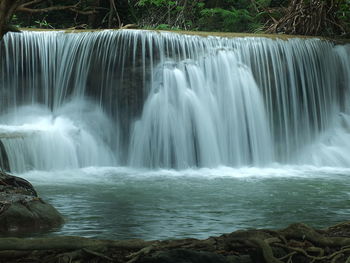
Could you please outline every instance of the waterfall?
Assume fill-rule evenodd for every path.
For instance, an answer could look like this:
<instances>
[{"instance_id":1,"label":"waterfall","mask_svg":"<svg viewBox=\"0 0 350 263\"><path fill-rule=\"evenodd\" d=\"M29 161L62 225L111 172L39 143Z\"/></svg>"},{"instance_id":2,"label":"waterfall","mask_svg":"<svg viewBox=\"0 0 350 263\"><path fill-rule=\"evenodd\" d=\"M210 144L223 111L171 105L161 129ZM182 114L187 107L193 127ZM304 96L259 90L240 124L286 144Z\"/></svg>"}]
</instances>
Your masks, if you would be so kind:
<instances>
[{"instance_id":1,"label":"waterfall","mask_svg":"<svg viewBox=\"0 0 350 263\"><path fill-rule=\"evenodd\" d=\"M11 112L2 116L1 122L8 124L4 125L0 125L0 134L1 140L6 151L10 169L16 172L22 172L34 169L45 170L59 170L63 168L74 168L95 165L105 166L115 164L115 159L114 155L106 143L108 131L110 125L109 121L98 108L94 108L94 105L81 101L73 101L58 109L54 114L44 107L34 106L24 106L17 109L16 112ZM98 134L102 128L104 134ZM83 111L83 115L78 112Z\"/></svg>"},{"instance_id":2,"label":"waterfall","mask_svg":"<svg viewBox=\"0 0 350 263\"><path fill-rule=\"evenodd\" d=\"M125 166L155 168L217 167L221 165L234 167L251 166L267 166L273 163L349 167L350 109L349 101L350 75L350 45L337 46L326 40L292 38L288 40L261 38L228 38L192 36L172 33L135 30L105 31L97 32L75 33L55 32L36 32L10 33L6 35L0 47L0 92L1 96L0 115L0 139L12 171L65 169L93 166Z\"/></svg>"},{"instance_id":3,"label":"waterfall","mask_svg":"<svg viewBox=\"0 0 350 263\"><path fill-rule=\"evenodd\" d=\"M216 53L198 61L168 62L162 63L156 71L152 88L144 106L143 113L140 120L136 122L131 141L130 161L132 165L155 167L159 166L183 168L194 166L217 166L221 164L236 166L241 166L250 163L254 165L264 164L272 161L272 150L273 146L270 136L269 127L261 94L249 69L241 63L233 51L220 50ZM213 68L206 69L206 65L214 65Z\"/></svg>"}]
</instances>

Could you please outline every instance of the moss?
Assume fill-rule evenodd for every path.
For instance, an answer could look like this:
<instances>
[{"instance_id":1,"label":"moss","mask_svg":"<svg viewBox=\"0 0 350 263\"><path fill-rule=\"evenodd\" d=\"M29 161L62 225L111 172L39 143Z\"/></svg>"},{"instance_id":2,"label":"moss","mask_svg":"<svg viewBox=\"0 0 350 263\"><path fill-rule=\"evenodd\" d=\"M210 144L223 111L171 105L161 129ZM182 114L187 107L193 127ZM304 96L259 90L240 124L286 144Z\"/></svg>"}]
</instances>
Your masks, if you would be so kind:
<instances>
[{"instance_id":1,"label":"moss","mask_svg":"<svg viewBox=\"0 0 350 263\"><path fill-rule=\"evenodd\" d=\"M316 38L327 41L330 41L336 44L342 44L342 45L350 43L350 39L336 38L328 38L320 36L291 35L283 34L278 34L256 33L246 33L224 32L212 32L196 31L174 30L175 31L169 30L164 30L142 29L127 29L130 30L139 30L157 32L161 33L166 32L177 34L191 35L195 36L206 37L211 36L225 38L235 38L254 37L258 37L276 39L286 40L296 38L300 38L307 39ZM93 32L97 32L105 30L125 30L123 29L64 29L47 29L25 28L20 28L20 30L25 31L62 31L66 33L72 33Z\"/></svg>"}]
</instances>

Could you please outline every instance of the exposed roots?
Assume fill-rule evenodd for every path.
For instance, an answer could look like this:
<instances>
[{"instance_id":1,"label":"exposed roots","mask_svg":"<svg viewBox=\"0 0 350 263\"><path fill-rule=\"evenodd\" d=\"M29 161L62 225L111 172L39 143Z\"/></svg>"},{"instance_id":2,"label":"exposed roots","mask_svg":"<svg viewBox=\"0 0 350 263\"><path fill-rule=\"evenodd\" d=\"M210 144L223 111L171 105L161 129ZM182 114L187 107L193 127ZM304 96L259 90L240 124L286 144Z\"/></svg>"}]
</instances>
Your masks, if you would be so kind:
<instances>
[{"instance_id":1,"label":"exposed roots","mask_svg":"<svg viewBox=\"0 0 350 263\"><path fill-rule=\"evenodd\" d=\"M278 231L260 230L239 231L224 235L203 240L190 239L166 241L148 241L138 240L120 241L98 240L76 237L38 238L34 239L0 238L0 262L25 262L32 260L31 262L61 263L82 262L125 262L129 263L156 262L168 262L164 258L174 257L176 250L183 263L184 257L187 262L194 262L192 258L205 257L201 262L217 262L214 260L224 260L234 257L238 258L245 257L245 263L249 257L252 263L256 262L277 263L350 263L350 235L345 235L349 229L350 224L347 223L323 230L316 230L304 224L294 224L284 229ZM214 259L207 260L210 256Z\"/></svg>"},{"instance_id":2,"label":"exposed roots","mask_svg":"<svg viewBox=\"0 0 350 263\"><path fill-rule=\"evenodd\" d=\"M303 0L291 0L288 7L280 9L278 10L284 14L279 20L274 19L267 30L268 33L282 33L298 35L327 36L347 34L346 28L338 18L337 12L341 1L337 0L311 0L307 1Z\"/></svg>"}]
</instances>

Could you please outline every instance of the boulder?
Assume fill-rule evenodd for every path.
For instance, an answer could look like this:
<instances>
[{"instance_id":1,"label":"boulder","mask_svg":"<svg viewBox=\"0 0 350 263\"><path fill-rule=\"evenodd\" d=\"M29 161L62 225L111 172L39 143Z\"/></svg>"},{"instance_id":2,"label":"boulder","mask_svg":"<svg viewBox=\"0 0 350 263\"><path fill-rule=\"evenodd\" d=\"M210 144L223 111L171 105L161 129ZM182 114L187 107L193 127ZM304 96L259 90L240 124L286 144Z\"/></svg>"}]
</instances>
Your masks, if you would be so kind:
<instances>
[{"instance_id":1,"label":"boulder","mask_svg":"<svg viewBox=\"0 0 350 263\"><path fill-rule=\"evenodd\" d=\"M3 234L32 232L36 232L58 227L64 223L63 218L57 210L51 205L42 200L37 194L33 186L29 182L22 178L0 171L0 233Z\"/></svg>"}]
</instances>

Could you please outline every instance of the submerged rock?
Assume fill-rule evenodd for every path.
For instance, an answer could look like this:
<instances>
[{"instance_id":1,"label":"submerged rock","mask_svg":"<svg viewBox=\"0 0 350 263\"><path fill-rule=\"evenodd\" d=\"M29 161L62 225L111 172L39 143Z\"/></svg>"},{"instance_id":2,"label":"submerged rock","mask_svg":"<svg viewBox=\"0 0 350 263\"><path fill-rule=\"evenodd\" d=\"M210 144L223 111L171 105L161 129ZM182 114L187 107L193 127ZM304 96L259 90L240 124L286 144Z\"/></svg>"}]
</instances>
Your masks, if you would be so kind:
<instances>
[{"instance_id":1,"label":"submerged rock","mask_svg":"<svg viewBox=\"0 0 350 263\"><path fill-rule=\"evenodd\" d=\"M21 233L26 232L36 232L60 226L64 221L59 212L51 205L42 200L37 194L33 186L29 182L22 178L10 175L0 171L0 233L5 234L13 232Z\"/></svg>"}]
</instances>

